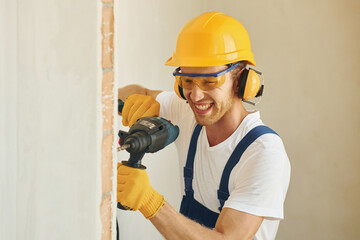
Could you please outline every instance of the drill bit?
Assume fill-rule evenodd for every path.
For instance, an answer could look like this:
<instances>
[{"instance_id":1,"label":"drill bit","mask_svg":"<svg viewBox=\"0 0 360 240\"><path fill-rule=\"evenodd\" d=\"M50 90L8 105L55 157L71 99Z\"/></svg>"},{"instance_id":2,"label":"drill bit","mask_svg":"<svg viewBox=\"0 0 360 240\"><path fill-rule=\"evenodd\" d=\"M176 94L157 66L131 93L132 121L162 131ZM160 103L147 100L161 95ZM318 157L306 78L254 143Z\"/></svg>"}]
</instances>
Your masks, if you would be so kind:
<instances>
[{"instance_id":1,"label":"drill bit","mask_svg":"<svg viewBox=\"0 0 360 240\"><path fill-rule=\"evenodd\" d=\"M117 151L121 151L126 149L130 147L130 144L127 144L123 145L117 148Z\"/></svg>"}]
</instances>

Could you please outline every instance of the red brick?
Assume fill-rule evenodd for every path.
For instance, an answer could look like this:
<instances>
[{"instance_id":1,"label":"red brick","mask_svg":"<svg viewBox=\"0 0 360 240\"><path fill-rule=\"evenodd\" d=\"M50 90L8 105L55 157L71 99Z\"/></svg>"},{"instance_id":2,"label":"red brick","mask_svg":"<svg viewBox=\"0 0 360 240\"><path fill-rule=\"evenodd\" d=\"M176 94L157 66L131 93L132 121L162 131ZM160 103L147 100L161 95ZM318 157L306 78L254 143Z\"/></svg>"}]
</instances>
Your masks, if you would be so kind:
<instances>
[{"instance_id":1,"label":"red brick","mask_svg":"<svg viewBox=\"0 0 360 240\"><path fill-rule=\"evenodd\" d=\"M101 240L111 240L111 218L112 214L111 209L111 196L109 193L109 195L103 198L101 202L100 209L100 214L102 226L102 233Z\"/></svg>"},{"instance_id":2,"label":"red brick","mask_svg":"<svg viewBox=\"0 0 360 240\"><path fill-rule=\"evenodd\" d=\"M112 163L113 159L112 150L114 137L113 133L108 135L104 136L102 140L101 158L102 186L102 194L113 191L112 190L112 177L113 173L112 168Z\"/></svg>"},{"instance_id":3,"label":"red brick","mask_svg":"<svg viewBox=\"0 0 360 240\"><path fill-rule=\"evenodd\" d=\"M115 106L113 89L114 87L114 73L112 72L108 72L103 75L102 86L102 104L103 124L103 132L110 131L114 130L113 129L114 116L113 111Z\"/></svg>"},{"instance_id":4,"label":"red brick","mask_svg":"<svg viewBox=\"0 0 360 240\"><path fill-rule=\"evenodd\" d=\"M102 13L102 24L101 28L102 36L102 67L104 68L108 68L113 67L113 53L114 47L113 49L114 29L114 15L113 11L114 11L113 7L108 7L110 8L103 8Z\"/></svg>"}]
</instances>

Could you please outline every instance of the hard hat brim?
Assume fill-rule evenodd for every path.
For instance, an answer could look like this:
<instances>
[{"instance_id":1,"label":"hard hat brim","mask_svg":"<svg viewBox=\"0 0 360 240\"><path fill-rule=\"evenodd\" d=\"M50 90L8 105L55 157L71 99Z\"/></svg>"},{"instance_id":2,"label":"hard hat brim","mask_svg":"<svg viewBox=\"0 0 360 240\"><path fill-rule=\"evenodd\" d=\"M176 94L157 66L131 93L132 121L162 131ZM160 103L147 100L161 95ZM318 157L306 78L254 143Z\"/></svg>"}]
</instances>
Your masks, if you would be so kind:
<instances>
[{"instance_id":1,"label":"hard hat brim","mask_svg":"<svg viewBox=\"0 0 360 240\"><path fill-rule=\"evenodd\" d=\"M253 59L253 54L251 53L244 54L244 53L239 54L239 52L236 53L233 53L220 56L218 56L220 57L215 59L212 57L208 59L204 58L199 59L189 58L182 58L170 57L165 63L165 65L170 66L195 67L199 67L216 66L225 65L231 63L242 61L246 61L251 65L256 66L256 62ZM233 57L230 56L233 55ZM239 55L241 56L236 56Z\"/></svg>"}]
</instances>

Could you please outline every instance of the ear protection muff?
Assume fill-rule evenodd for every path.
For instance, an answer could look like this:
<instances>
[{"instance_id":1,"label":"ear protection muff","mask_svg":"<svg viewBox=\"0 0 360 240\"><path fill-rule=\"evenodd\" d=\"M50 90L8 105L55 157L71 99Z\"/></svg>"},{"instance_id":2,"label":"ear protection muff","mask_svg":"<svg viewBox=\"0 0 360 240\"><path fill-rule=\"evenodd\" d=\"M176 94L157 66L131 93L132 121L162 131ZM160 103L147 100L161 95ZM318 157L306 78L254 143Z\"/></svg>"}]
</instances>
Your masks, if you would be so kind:
<instances>
[{"instance_id":1,"label":"ear protection muff","mask_svg":"<svg viewBox=\"0 0 360 240\"><path fill-rule=\"evenodd\" d=\"M178 97L180 97L182 99L186 100L185 96L184 96L182 87L179 86L179 84L178 80L175 80L174 85L174 90Z\"/></svg>"},{"instance_id":2,"label":"ear protection muff","mask_svg":"<svg viewBox=\"0 0 360 240\"><path fill-rule=\"evenodd\" d=\"M239 80L238 78L239 84L239 86L238 97L242 99L245 101L249 100L253 98L262 96L264 85L261 84L260 77L262 73L254 69L250 68L249 69L245 68L244 68L240 75Z\"/></svg>"}]
</instances>

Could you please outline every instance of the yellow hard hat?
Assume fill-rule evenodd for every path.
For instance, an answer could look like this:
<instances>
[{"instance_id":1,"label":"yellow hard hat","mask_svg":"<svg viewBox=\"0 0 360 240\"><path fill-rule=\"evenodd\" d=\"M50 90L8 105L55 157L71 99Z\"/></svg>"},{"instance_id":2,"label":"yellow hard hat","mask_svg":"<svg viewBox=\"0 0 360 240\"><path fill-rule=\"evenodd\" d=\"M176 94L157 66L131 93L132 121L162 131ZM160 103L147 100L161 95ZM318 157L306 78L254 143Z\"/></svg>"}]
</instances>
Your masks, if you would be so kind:
<instances>
[{"instance_id":1,"label":"yellow hard hat","mask_svg":"<svg viewBox=\"0 0 360 240\"><path fill-rule=\"evenodd\" d=\"M172 66L179 66L198 67L223 65L239 61L246 61L250 64L255 66L256 65L252 51L249 37L247 32L243 25L236 19L219 12L207 12L191 20L183 27L178 36L175 50L172 57L167 60L165 65Z\"/></svg>"}]
</instances>

